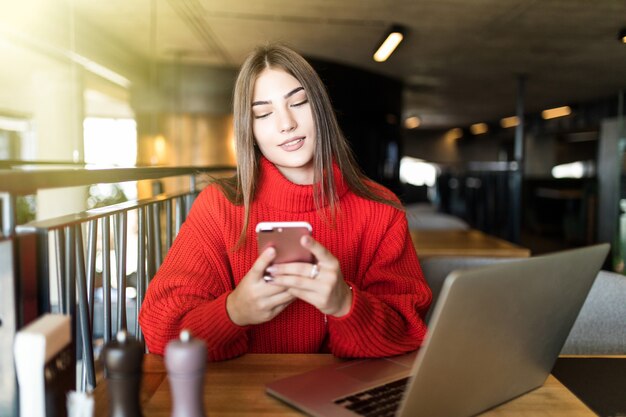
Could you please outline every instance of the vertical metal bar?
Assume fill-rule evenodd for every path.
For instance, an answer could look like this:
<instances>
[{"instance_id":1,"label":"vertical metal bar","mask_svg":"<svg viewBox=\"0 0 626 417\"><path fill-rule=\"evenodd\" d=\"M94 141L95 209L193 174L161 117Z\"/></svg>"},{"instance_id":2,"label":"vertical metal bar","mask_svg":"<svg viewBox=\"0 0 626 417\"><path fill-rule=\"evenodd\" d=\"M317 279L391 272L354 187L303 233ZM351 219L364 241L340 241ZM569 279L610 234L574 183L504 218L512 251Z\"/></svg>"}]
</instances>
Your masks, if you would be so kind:
<instances>
[{"instance_id":1,"label":"vertical metal bar","mask_svg":"<svg viewBox=\"0 0 626 417\"><path fill-rule=\"evenodd\" d=\"M145 206L145 210L146 218L145 217L147 236L147 241L148 243L146 248L147 264L147 276L148 282L153 278L156 272L155 269L155 257L154 255L155 249L153 244L155 231L154 232L153 212L149 205Z\"/></svg>"},{"instance_id":2,"label":"vertical metal bar","mask_svg":"<svg viewBox=\"0 0 626 417\"><path fill-rule=\"evenodd\" d=\"M66 276L65 261L65 238L63 229L58 229L53 232L55 237L55 249L57 272L57 282L58 312L62 313L66 311L66 304L64 288L64 277Z\"/></svg>"},{"instance_id":3,"label":"vertical metal bar","mask_svg":"<svg viewBox=\"0 0 626 417\"><path fill-rule=\"evenodd\" d=\"M154 239L153 243L154 247L155 265L155 270L158 270L162 262L162 244L161 228L160 215L161 211L159 202L151 204L153 212L154 230Z\"/></svg>"},{"instance_id":4,"label":"vertical metal bar","mask_svg":"<svg viewBox=\"0 0 626 417\"><path fill-rule=\"evenodd\" d=\"M143 336L138 321L141 305L144 298L146 287L146 279L145 268L146 264L145 237L145 207L138 207L137 211L138 217L138 245L137 268L137 280L136 284L137 288L135 329L136 340L143 341Z\"/></svg>"},{"instance_id":5,"label":"vertical metal bar","mask_svg":"<svg viewBox=\"0 0 626 417\"><path fill-rule=\"evenodd\" d=\"M82 234L82 224L76 224L75 229L76 286L78 305L79 331L78 330L79 339L82 343L82 352L81 356L82 360L81 391L82 393L95 387L95 378L92 337L89 314L85 265Z\"/></svg>"},{"instance_id":6,"label":"vertical metal bar","mask_svg":"<svg viewBox=\"0 0 626 417\"><path fill-rule=\"evenodd\" d=\"M115 314L116 320L114 320L115 324L113 330L113 335L117 334L121 330L119 326L119 316L117 313L117 306L119 303L119 259L120 255L119 220L119 214L112 215L113 221L113 241L114 245L113 250L113 262L115 266L115 272L117 276L113 277L115 280L116 293L115 306Z\"/></svg>"},{"instance_id":7,"label":"vertical metal bar","mask_svg":"<svg viewBox=\"0 0 626 417\"><path fill-rule=\"evenodd\" d=\"M0 382L2 389L0 393L0 415L18 416L18 385L14 365L14 340L16 332L20 329L18 320L19 298L18 284L19 276L16 264L15 239L0 239L0 317L2 321L0 329L0 366L2 382Z\"/></svg>"},{"instance_id":8,"label":"vertical metal bar","mask_svg":"<svg viewBox=\"0 0 626 417\"><path fill-rule=\"evenodd\" d=\"M520 239L521 225L522 184L524 165L524 129L525 125L524 116L524 105L526 76L519 74L517 82L518 88L516 106L516 114L518 118L518 124L515 129L514 152L515 165L510 175L510 213L509 222L510 222L508 239L513 242L519 243Z\"/></svg>"},{"instance_id":9,"label":"vertical metal bar","mask_svg":"<svg viewBox=\"0 0 626 417\"><path fill-rule=\"evenodd\" d=\"M519 163L523 162L524 158L524 136L525 122L524 118L525 98L525 90L526 78L524 75L520 75L517 80L518 88L516 104L516 115L519 122L515 129L514 156L515 161Z\"/></svg>"},{"instance_id":10,"label":"vertical metal bar","mask_svg":"<svg viewBox=\"0 0 626 417\"><path fill-rule=\"evenodd\" d=\"M51 282L50 241L50 230L46 228L37 230L36 245L36 282L37 302L38 306L36 311L29 309L24 311L24 314L32 314L28 320L32 320L42 314L52 312ZM25 284L27 281L26 274L22 279ZM17 235L18 239L24 238L27 236L21 236ZM25 257L31 257L27 253Z\"/></svg>"},{"instance_id":11,"label":"vertical metal bar","mask_svg":"<svg viewBox=\"0 0 626 417\"><path fill-rule=\"evenodd\" d=\"M74 258L75 236L73 227L67 225L65 228L65 274L64 290L65 308L63 313L70 316L75 317L75 302L76 298L75 287L75 263Z\"/></svg>"},{"instance_id":12,"label":"vertical metal bar","mask_svg":"<svg viewBox=\"0 0 626 417\"><path fill-rule=\"evenodd\" d=\"M196 187L196 180L195 175L191 175L190 178L190 190L189 195L188 193L186 197L185 212L185 218L184 216L185 220L193 203L195 199Z\"/></svg>"},{"instance_id":13,"label":"vertical metal bar","mask_svg":"<svg viewBox=\"0 0 626 417\"><path fill-rule=\"evenodd\" d=\"M176 200L176 230L175 228L176 236L179 232L181 227L183 222L184 222L185 218L184 214L185 210L183 197L177 197Z\"/></svg>"},{"instance_id":14,"label":"vertical metal bar","mask_svg":"<svg viewBox=\"0 0 626 417\"><path fill-rule=\"evenodd\" d=\"M117 286L117 331L123 330L127 330L126 305L126 255L127 239L126 226L127 212L121 212L116 215L117 223L116 228L118 232L117 261L118 261L117 270L118 275Z\"/></svg>"},{"instance_id":15,"label":"vertical metal bar","mask_svg":"<svg viewBox=\"0 0 626 417\"><path fill-rule=\"evenodd\" d=\"M103 328L104 330L103 335L105 344L112 340L111 300L111 285L110 254L110 216L106 216L102 218L102 273L103 297L103 313L104 323Z\"/></svg>"},{"instance_id":16,"label":"vertical metal bar","mask_svg":"<svg viewBox=\"0 0 626 417\"><path fill-rule=\"evenodd\" d=\"M173 238L173 230L172 207L172 199L165 200L165 206L166 210L165 215L166 239L165 246L165 253L167 253L171 247Z\"/></svg>"},{"instance_id":17,"label":"vertical metal bar","mask_svg":"<svg viewBox=\"0 0 626 417\"><path fill-rule=\"evenodd\" d=\"M0 198L2 201L2 219L0 219L2 226L2 234L6 237L11 237L15 235L16 219L16 197L10 193L6 192L0 193Z\"/></svg>"},{"instance_id":18,"label":"vertical metal bar","mask_svg":"<svg viewBox=\"0 0 626 417\"><path fill-rule=\"evenodd\" d=\"M76 248L75 230L73 226L65 226L65 242L66 246L65 253L65 263L66 273L64 290L66 303L64 314L69 315L71 319L71 333L74 337L74 345L76 358L82 357L82 346L78 331L78 326L77 322L78 318L76 314Z\"/></svg>"},{"instance_id":19,"label":"vertical metal bar","mask_svg":"<svg viewBox=\"0 0 626 417\"><path fill-rule=\"evenodd\" d=\"M86 274L87 282L87 292L89 311L90 324L93 328L94 310L95 274L97 231L97 219L88 222L88 231L87 254Z\"/></svg>"},{"instance_id":20,"label":"vertical metal bar","mask_svg":"<svg viewBox=\"0 0 626 417\"><path fill-rule=\"evenodd\" d=\"M617 126L617 130L620 158L626 148L626 133L625 112L624 114L625 107L624 98L625 100L626 89L621 89L618 93Z\"/></svg>"}]
</instances>

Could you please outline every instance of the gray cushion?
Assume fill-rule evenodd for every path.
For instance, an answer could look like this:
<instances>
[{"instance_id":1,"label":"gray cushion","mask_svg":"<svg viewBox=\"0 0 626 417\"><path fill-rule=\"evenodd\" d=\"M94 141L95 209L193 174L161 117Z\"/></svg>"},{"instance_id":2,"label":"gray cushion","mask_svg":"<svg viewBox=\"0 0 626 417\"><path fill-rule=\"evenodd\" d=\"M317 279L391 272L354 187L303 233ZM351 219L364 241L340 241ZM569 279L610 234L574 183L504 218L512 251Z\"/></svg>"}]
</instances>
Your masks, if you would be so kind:
<instances>
[{"instance_id":1,"label":"gray cushion","mask_svg":"<svg viewBox=\"0 0 626 417\"><path fill-rule=\"evenodd\" d=\"M626 277L616 273L601 270L596 279L562 350L561 354L626 354Z\"/></svg>"},{"instance_id":2,"label":"gray cushion","mask_svg":"<svg viewBox=\"0 0 626 417\"><path fill-rule=\"evenodd\" d=\"M410 229L421 230L468 230L469 226L465 221L458 217L444 213L437 212L436 207L429 204L417 203L419 204L410 204L405 206L407 221Z\"/></svg>"},{"instance_id":3,"label":"gray cushion","mask_svg":"<svg viewBox=\"0 0 626 417\"><path fill-rule=\"evenodd\" d=\"M468 230L469 226L465 221L458 217L442 213L415 212L411 212L407 210L406 215L409 228L417 230Z\"/></svg>"}]
</instances>

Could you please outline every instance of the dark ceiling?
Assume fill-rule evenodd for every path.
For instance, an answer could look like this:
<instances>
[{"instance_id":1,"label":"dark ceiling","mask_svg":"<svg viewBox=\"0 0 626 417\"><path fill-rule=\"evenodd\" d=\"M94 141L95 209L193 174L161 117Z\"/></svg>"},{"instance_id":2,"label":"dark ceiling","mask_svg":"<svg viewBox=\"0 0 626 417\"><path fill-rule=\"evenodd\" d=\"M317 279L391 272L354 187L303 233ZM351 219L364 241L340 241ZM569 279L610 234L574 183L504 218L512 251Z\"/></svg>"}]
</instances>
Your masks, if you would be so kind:
<instances>
[{"instance_id":1,"label":"dark ceiling","mask_svg":"<svg viewBox=\"0 0 626 417\"><path fill-rule=\"evenodd\" d=\"M526 75L526 110L532 111L617 95L626 85L626 44L618 43L617 34L626 24L626 0L312 0L304 1L282 0L139 0L73 0L77 13L96 26L107 35L148 60L155 54L161 62L181 59L185 62L236 68L253 46L266 41L287 42L305 55L354 66L400 79L405 83L403 116L418 115L424 128L443 128L467 125L513 115L515 111L517 76ZM377 43L391 24L402 24L407 30L405 40L387 62L377 63L372 60L372 53Z\"/></svg>"}]
</instances>

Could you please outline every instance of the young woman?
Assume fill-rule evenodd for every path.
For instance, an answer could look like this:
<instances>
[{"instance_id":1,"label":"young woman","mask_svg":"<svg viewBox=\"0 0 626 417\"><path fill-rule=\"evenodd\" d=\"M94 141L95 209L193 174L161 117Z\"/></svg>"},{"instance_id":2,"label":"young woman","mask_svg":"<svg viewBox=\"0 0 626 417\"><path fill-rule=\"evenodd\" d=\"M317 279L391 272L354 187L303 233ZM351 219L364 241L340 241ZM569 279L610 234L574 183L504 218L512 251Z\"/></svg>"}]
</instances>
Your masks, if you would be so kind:
<instances>
[{"instance_id":1,"label":"young woman","mask_svg":"<svg viewBox=\"0 0 626 417\"><path fill-rule=\"evenodd\" d=\"M234 119L238 167L235 177L214 182L200 193L157 275L150 284L139 317L149 351L163 355L165 345L185 328L206 341L210 360L223 360L249 352L266 353L301 353L330 352L341 357L379 357L400 354L416 349L424 339L426 328L423 318L431 302L431 293L424 279L408 232L405 214L396 195L362 175L340 130L323 84L313 69L299 54L284 46L270 45L256 50L246 59L239 73L234 92ZM261 221L307 221L313 226L312 237L303 237L300 243L314 255L315 264L299 262L272 264L276 249L268 248L259 255L254 228ZM270 283L263 279L268 272L273 276Z\"/></svg>"}]
</instances>

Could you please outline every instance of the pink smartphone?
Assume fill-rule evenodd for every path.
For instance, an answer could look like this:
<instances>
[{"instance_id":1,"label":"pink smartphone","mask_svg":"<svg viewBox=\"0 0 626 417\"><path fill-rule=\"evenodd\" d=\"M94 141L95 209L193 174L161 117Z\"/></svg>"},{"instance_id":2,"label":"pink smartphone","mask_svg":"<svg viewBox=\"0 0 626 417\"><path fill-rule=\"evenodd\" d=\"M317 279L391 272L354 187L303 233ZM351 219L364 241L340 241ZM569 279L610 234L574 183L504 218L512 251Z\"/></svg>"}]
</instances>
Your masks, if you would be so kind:
<instances>
[{"instance_id":1,"label":"pink smartphone","mask_svg":"<svg viewBox=\"0 0 626 417\"><path fill-rule=\"evenodd\" d=\"M301 245L300 240L302 236L311 234L312 228L308 222L259 222L256 227L259 254L263 252L267 247L272 246L276 249L277 253L274 263L302 262L313 263L313 254Z\"/></svg>"}]
</instances>

